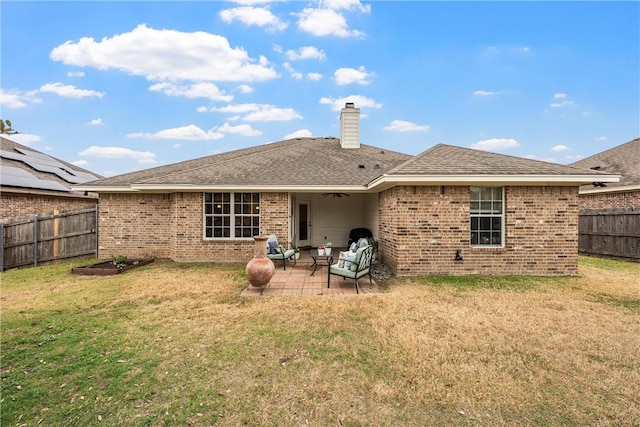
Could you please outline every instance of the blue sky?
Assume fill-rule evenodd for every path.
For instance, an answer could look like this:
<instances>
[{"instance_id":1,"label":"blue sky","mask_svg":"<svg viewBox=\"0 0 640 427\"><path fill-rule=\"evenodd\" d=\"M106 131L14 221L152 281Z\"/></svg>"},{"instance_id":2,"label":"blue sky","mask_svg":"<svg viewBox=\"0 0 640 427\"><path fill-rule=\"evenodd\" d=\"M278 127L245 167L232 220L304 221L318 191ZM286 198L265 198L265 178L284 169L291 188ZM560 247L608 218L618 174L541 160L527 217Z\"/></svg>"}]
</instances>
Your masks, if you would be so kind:
<instances>
[{"instance_id":1,"label":"blue sky","mask_svg":"<svg viewBox=\"0 0 640 427\"><path fill-rule=\"evenodd\" d=\"M414 155L440 142L566 164L640 137L640 2L408 2L343 0L339 1L137 2L37 2L4 0L1 4L1 115L22 133L11 139L100 174L109 176L300 136L339 136L339 110L348 101L361 108L361 142Z\"/></svg>"}]
</instances>

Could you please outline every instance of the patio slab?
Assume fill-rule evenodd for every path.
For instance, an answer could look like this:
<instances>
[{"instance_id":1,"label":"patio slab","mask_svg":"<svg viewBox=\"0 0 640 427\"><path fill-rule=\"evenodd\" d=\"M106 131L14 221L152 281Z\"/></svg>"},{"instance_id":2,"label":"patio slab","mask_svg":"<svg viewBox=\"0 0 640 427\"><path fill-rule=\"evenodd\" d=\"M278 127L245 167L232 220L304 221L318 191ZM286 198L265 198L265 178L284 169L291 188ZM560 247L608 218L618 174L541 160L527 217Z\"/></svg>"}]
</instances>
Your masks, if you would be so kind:
<instances>
[{"instance_id":1,"label":"patio slab","mask_svg":"<svg viewBox=\"0 0 640 427\"><path fill-rule=\"evenodd\" d=\"M328 265L322 263L318 265L316 272L311 276L313 269L311 260L303 256L294 266L293 262L288 262L284 271L281 262L276 264L276 271L269 284L261 288L254 287L250 284L241 292L241 296L280 296L303 295L357 295L354 280L346 280L338 276L331 276L331 287L327 288ZM378 284L373 279L370 285L368 277L364 277L358 281L360 294L380 293Z\"/></svg>"}]
</instances>

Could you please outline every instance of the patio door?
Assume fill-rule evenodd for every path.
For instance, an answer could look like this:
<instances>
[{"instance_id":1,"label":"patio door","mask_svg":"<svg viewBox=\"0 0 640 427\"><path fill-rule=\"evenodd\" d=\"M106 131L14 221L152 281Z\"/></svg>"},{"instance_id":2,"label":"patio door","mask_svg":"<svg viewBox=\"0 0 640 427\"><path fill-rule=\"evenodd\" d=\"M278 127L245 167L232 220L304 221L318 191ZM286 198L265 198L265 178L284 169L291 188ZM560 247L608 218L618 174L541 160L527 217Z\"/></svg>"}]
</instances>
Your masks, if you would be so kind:
<instances>
[{"instance_id":1,"label":"patio door","mask_svg":"<svg viewBox=\"0 0 640 427\"><path fill-rule=\"evenodd\" d=\"M311 246L311 201L297 201L297 214L296 216L297 220L296 227L297 245L302 247L303 246Z\"/></svg>"}]
</instances>

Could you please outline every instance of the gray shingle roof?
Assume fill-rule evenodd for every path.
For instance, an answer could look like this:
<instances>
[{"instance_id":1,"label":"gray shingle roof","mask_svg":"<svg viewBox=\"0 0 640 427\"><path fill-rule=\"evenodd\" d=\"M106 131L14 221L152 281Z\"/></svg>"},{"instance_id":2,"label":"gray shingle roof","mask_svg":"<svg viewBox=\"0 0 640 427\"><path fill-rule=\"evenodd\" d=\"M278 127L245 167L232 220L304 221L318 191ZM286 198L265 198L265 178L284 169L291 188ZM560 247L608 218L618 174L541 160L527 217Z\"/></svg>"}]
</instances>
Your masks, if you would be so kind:
<instances>
[{"instance_id":1,"label":"gray shingle roof","mask_svg":"<svg viewBox=\"0 0 640 427\"><path fill-rule=\"evenodd\" d=\"M442 144L438 144L409 160L405 163L388 172L390 176L397 175L571 175L598 174L594 171L581 169L574 167L547 162L523 158Z\"/></svg>"},{"instance_id":2,"label":"gray shingle roof","mask_svg":"<svg viewBox=\"0 0 640 427\"><path fill-rule=\"evenodd\" d=\"M151 185L188 185L192 184L205 185L269 186L288 185L300 186L319 185L365 185L373 179L410 158L412 156L362 144L360 149L341 149L339 138L296 138L196 159L108 178L92 182L94 186Z\"/></svg>"},{"instance_id":3,"label":"gray shingle roof","mask_svg":"<svg viewBox=\"0 0 640 427\"><path fill-rule=\"evenodd\" d=\"M619 186L640 185L640 137L636 139L573 163L570 165L577 167L588 169L599 166L599 170L622 175L619 183L607 183L607 187L614 188ZM592 186L584 186L584 189L592 188Z\"/></svg>"},{"instance_id":4,"label":"gray shingle roof","mask_svg":"<svg viewBox=\"0 0 640 427\"><path fill-rule=\"evenodd\" d=\"M455 176L504 175L568 176L600 175L597 171L579 169L569 166L439 144L417 156L413 156L362 144L359 149L343 149L338 138L296 138L210 156L94 181L82 187L98 191L102 188L151 188L158 190L184 186L241 187L317 187L321 186L346 187L365 187L373 181L383 176L430 175Z\"/></svg>"}]
</instances>

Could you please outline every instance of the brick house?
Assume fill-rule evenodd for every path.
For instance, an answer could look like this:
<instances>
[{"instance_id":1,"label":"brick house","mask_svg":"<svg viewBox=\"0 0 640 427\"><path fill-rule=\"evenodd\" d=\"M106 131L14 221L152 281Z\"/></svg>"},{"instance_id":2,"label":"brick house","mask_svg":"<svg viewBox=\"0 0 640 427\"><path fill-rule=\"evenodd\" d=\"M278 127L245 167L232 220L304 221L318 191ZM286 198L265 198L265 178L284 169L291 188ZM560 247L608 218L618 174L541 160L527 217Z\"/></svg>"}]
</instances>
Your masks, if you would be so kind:
<instances>
[{"instance_id":1,"label":"brick house","mask_svg":"<svg viewBox=\"0 0 640 427\"><path fill-rule=\"evenodd\" d=\"M380 259L399 275L446 274L533 274L546 275L575 274L577 270L578 186L595 181L614 182L617 176L595 171L439 144L416 156L412 156L359 143L359 109L348 103L341 111L341 138L296 138L103 179L77 186L81 190L100 193L99 257L118 255L167 257L177 261L246 261L252 256L252 235L275 233L281 241L292 241L299 246L318 246L330 240L336 247L346 245L350 229L360 227L369 228L378 242ZM463 257L455 260L457 252Z\"/></svg>"},{"instance_id":2,"label":"brick house","mask_svg":"<svg viewBox=\"0 0 640 427\"><path fill-rule=\"evenodd\" d=\"M608 183L601 183L596 181L580 187L579 194L580 210L599 209L640 209L640 137L628 142L576 162L570 165L579 168L597 170L620 175L620 182Z\"/></svg>"},{"instance_id":3,"label":"brick house","mask_svg":"<svg viewBox=\"0 0 640 427\"><path fill-rule=\"evenodd\" d=\"M94 180L102 177L87 170L22 145L4 137L0 137L0 221L21 216L75 209L90 205L95 205L98 201L98 193L87 193L71 189L72 185Z\"/></svg>"}]
</instances>

